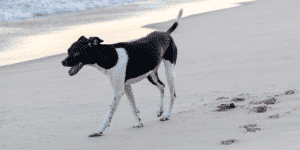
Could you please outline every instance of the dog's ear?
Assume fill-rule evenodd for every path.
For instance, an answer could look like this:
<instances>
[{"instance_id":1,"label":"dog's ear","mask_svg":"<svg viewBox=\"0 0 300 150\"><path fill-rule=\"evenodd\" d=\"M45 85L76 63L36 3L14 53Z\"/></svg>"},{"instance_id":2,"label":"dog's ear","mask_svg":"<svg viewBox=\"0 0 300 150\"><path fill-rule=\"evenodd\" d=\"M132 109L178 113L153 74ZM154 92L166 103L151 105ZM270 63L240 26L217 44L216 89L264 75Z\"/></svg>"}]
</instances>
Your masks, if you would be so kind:
<instances>
[{"instance_id":1,"label":"dog's ear","mask_svg":"<svg viewBox=\"0 0 300 150\"><path fill-rule=\"evenodd\" d=\"M97 37L90 37L89 39L89 43L88 44L90 47L98 45L103 42L105 42L103 40Z\"/></svg>"},{"instance_id":2,"label":"dog's ear","mask_svg":"<svg viewBox=\"0 0 300 150\"><path fill-rule=\"evenodd\" d=\"M79 41L88 41L88 40L85 36L81 36L78 40Z\"/></svg>"}]
</instances>

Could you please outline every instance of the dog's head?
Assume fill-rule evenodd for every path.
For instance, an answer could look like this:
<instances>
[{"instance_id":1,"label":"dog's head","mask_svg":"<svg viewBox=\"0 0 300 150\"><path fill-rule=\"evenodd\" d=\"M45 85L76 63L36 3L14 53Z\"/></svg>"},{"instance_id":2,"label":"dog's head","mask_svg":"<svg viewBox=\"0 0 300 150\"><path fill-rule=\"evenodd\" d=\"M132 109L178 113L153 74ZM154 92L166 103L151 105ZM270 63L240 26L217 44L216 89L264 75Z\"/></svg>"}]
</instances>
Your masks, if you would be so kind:
<instances>
[{"instance_id":1,"label":"dog's head","mask_svg":"<svg viewBox=\"0 0 300 150\"><path fill-rule=\"evenodd\" d=\"M96 61L94 57L92 56L94 56L96 52L94 46L99 45L99 44L104 41L97 37L90 37L88 40L85 36L81 36L76 42L74 42L68 50L68 56L62 61L62 65L67 67L71 67L71 69L69 71L69 75L73 76L73 75L77 74L82 67L87 64L94 64Z\"/></svg>"}]
</instances>

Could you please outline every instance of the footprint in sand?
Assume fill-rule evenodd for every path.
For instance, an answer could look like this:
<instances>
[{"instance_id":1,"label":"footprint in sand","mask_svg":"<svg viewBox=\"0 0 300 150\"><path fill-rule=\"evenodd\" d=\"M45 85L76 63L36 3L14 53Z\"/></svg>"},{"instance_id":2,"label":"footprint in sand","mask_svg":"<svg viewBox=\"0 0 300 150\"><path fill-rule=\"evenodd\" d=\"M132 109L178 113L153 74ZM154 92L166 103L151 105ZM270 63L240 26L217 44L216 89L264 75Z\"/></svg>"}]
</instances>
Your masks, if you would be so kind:
<instances>
[{"instance_id":1,"label":"footprint in sand","mask_svg":"<svg viewBox=\"0 0 300 150\"><path fill-rule=\"evenodd\" d=\"M277 115L272 115L267 118L272 119L279 118L279 114L275 114Z\"/></svg>"},{"instance_id":2,"label":"footprint in sand","mask_svg":"<svg viewBox=\"0 0 300 150\"><path fill-rule=\"evenodd\" d=\"M293 90L289 90L284 92L285 95L290 95L295 94L295 89Z\"/></svg>"},{"instance_id":3,"label":"footprint in sand","mask_svg":"<svg viewBox=\"0 0 300 150\"><path fill-rule=\"evenodd\" d=\"M257 106L259 107L255 107L250 110L250 112L261 113L263 113L267 111L267 106Z\"/></svg>"},{"instance_id":4,"label":"footprint in sand","mask_svg":"<svg viewBox=\"0 0 300 150\"><path fill-rule=\"evenodd\" d=\"M235 103L230 103L232 104L221 104L221 105L217 107L219 108L215 111L224 111L235 108L237 107L233 104Z\"/></svg>"},{"instance_id":5,"label":"footprint in sand","mask_svg":"<svg viewBox=\"0 0 300 150\"><path fill-rule=\"evenodd\" d=\"M248 103L251 105L256 105L263 104L263 103L267 105L272 105L276 103L277 102L277 98L273 97L268 99L267 99L263 101L252 101Z\"/></svg>"},{"instance_id":6,"label":"footprint in sand","mask_svg":"<svg viewBox=\"0 0 300 150\"><path fill-rule=\"evenodd\" d=\"M296 92L295 88L294 90L288 90L281 94L279 94L273 95L276 97L278 97L286 95L292 95L296 93Z\"/></svg>"},{"instance_id":7,"label":"footprint in sand","mask_svg":"<svg viewBox=\"0 0 300 150\"><path fill-rule=\"evenodd\" d=\"M216 100L229 99L229 97L218 97Z\"/></svg>"},{"instance_id":8,"label":"footprint in sand","mask_svg":"<svg viewBox=\"0 0 300 150\"><path fill-rule=\"evenodd\" d=\"M188 111L183 111L177 113L184 113L193 112L197 110L186 110Z\"/></svg>"},{"instance_id":9,"label":"footprint in sand","mask_svg":"<svg viewBox=\"0 0 300 150\"><path fill-rule=\"evenodd\" d=\"M254 132L262 130L259 128L257 128L257 124L248 124L250 125L246 125L242 127L245 128L247 132Z\"/></svg>"},{"instance_id":10,"label":"footprint in sand","mask_svg":"<svg viewBox=\"0 0 300 150\"><path fill-rule=\"evenodd\" d=\"M233 139L228 139L230 140L222 141L221 140L221 144L224 145L229 145L238 141L239 140Z\"/></svg>"},{"instance_id":11,"label":"footprint in sand","mask_svg":"<svg viewBox=\"0 0 300 150\"><path fill-rule=\"evenodd\" d=\"M248 104L252 105L257 105L261 104L272 105L276 104L277 100L277 98L273 97L268 99L267 99L263 101L255 102L253 102L253 101ZM266 106L257 106L259 107L254 107L249 111L252 112L258 113L262 113L266 112L268 107Z\"/></svg>"},{"instance_id":12,"label":"footprint in sand","mask_svg":"<svg viewBox=\"0 0 300 150\"><path fill-rule=\"evenodd\" d=\"M244 98L238 98L236 97L231 100L231 101L238 102L242 102L246 99Z\"/></svg>"},{"instance_id":13,"label":"footprint in sand","mask_svg":"<svg viewBox=\"0 0 300 150\"><path fill-rule=\"evenodd\" d=\"M266 100L265 100L261 102L267 105L272 105L276 103L277 99L275 97L271 97L273 98L270 98Z\"/></svg>"}]
</instances>

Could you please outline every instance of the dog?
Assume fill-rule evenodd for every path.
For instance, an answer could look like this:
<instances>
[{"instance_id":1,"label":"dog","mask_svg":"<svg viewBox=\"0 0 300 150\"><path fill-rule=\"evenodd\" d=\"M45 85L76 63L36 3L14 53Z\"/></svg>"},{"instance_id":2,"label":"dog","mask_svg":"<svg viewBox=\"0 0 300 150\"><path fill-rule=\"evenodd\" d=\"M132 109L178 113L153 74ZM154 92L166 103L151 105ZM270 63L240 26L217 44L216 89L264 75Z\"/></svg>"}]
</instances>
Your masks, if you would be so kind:
<instances>
[{"instance_id":1,"label":"dog","mask_svg":"<svg viewBox=\"0 0 300 150\"><path fill-rule=\"evenodd\" d=\"M72 76L78 73L82 67L86 65L94 67L109 77L114 93L110 106L104 121L100 129L95 133L88 136L91 137L95 137L102 136L106 130L110 125L113 115L117 108L121 98L125 92L133 111L134 117L137 123L134 127L139 128L143 127L140 116L138 115L139 111L136 106L132 90L131 85L140 81L146 78L160 90L160 101L157 112L157 117L162 116L163 112L164 89L165 85L159 79L157 71L162 61L164 61L166 75L171 97L171 101L166 112L163 117L160 118L160 121L165 121L170 119L176 95L175 90L175 74L174 67L176 63L177 55L177 48L171 35L171 34L176 28L183 13L183 9L181 9L176 20L169 30L165 32L161 32L155 31L140 39L134 41L111 44L100 44L104 41L97 37L91 37L88 39L82 35L76 42L74 42L68 50L68 56L62 61L62 65L66 67L72 67L69 71L69 75Z\"/></svg>"}]
</instances>

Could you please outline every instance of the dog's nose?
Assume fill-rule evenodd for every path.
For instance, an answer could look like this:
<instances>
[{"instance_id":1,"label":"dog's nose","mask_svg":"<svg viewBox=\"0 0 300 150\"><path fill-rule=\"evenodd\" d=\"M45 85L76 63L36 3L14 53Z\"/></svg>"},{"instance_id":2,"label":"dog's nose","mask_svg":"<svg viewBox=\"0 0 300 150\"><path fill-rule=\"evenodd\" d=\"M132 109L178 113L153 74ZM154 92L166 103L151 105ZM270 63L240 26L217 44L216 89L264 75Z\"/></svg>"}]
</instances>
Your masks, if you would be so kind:
<instances>
[{"instance_id":1,"label":"dog's nose","mask_svg":"<svg viewBox=\"0 0 300 150\"><path fill-rule=\"evenodd\" d=\"M63 61L61 62L63 66L67 66L66 65L65 61Z\"/></svg>"}]
</instances>

